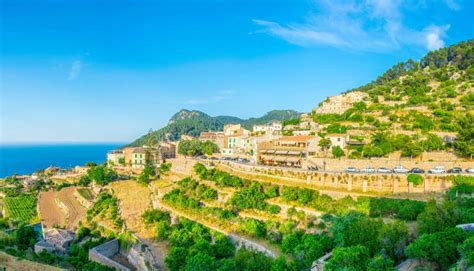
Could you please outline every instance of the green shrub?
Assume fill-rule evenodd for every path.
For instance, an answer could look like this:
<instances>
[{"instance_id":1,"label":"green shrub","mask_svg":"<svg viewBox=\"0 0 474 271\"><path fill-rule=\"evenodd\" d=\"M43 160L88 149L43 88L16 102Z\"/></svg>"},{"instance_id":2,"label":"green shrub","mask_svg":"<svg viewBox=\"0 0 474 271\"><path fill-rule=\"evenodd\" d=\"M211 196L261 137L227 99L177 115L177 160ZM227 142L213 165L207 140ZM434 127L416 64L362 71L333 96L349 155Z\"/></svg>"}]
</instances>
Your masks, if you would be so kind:
<instances>
[{"instance_id":1,"label":"green shrub","mask_svg":"<svg viewBox=\"0 0 474 271\"><path fill-rule=\"evenodd\" d=\"M423 183L423 177L421 175L417 174L409 174L407 178L407 180L409 183L413 183L414 186L417 186Z\"/></svg>"}]
</instances>

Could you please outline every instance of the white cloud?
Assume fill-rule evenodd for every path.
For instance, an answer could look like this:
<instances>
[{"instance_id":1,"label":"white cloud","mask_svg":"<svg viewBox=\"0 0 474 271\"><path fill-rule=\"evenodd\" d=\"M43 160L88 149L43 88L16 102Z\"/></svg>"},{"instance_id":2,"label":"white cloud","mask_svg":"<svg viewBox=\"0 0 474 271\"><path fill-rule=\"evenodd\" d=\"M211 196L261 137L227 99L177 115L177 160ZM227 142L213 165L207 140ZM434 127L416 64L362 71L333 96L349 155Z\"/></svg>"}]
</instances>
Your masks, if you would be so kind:
<instances>
[{"instance_id":1,"label":"white cloud","mask_svg":"<svg viewBox=\"0 0 474 271\"><path fill-rule=\"evenodd\" d=\"M444 45L443 39L449 27L433 25L425 29L417 30L405 25L403 19L403 10L410 1L404 0L315 0L317 9L305 18L304 23L291 23L284 25L276 22L258 19L253 19L254 23L262 27L259 31L283 39L289 43L301 46L307 46L324 45L344 49L372 51L398 48L404 44L411 44L423 46L430 50Z\"/></svg>"},{"instance_id":2,"label":"white cloud","mask_svg":"<svg viewBox=\"0 0 474 271\"><path fill-rule=\"evenodd\" d=\"M449 28L451 26L447 25L442 27L436 26L428 27L426 30L426 47L430 50L436 50L440 48L444 47L445 44L442 38L444 37L446 32Z\"/></svg>"},{"instance_id":3,"label":"white cloud","mask_svg":"<svg viewBox=\"0 0 474 271\"><path fill-rule=\"evenodd\" d=\"M443 0L446 5L451 9L456 11L461 9L459 8L461 8L459 3L455 0Z\"/></svg>"},{"instance_id":4,"label":"white cloud","mask_svg":"<svg viewBox=\"0 0 474 271\"><path fill-rule=\"evenodd\" d=\"M74 60L72 64L70 69L69 74L67 79L69 80L73 80L79 76L81 72L84 65L83 64L81 60Z\"/></svg>"}]
</instances>

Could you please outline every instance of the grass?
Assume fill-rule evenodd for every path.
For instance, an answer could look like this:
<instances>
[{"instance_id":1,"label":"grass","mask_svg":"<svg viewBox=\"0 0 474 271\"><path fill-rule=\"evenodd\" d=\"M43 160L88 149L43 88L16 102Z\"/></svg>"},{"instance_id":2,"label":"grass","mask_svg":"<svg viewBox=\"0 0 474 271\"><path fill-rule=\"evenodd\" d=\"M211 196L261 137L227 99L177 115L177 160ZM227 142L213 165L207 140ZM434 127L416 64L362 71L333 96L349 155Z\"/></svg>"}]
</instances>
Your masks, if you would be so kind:
<instances>
[{"instance_id":1,"label":"grass","mask_svg":"<svg viewBox=\"0 0 474 271\"><path fill-rule=\"evenodd\" d=\"M94 198L94 196L91 190L87 188L78 188L77 190L79 194L87 200L92 201Z\"/></svg>"},{"instance_id":2,"label":"grass","mask_svg":"<svg viewBox=\"0 0 474 271\"><path fill-rule=\"evenodd\" d=\"M153 181L151 184L154 188L161 189L171 186L172 184L171 182L166 180L160 179L159 180Z\"/></svg>"}]
</instances>

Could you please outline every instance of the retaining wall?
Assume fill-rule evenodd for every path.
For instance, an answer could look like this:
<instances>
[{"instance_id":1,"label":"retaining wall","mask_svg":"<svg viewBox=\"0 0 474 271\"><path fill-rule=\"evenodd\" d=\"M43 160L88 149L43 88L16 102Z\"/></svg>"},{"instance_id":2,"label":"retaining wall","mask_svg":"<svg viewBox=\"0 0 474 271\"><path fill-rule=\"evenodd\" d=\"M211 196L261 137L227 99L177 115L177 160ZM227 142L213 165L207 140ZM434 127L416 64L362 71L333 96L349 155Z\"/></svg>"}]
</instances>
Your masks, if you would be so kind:
<instances>
[{"instance_id":1,"label":"retaining wall","mask_svg":"<svg viewBox=\"0 0 474 271\"><path fill-rule=\"evenodd\" d=\"M130 271L130 269L115 261L110 258L119 252L120 247L118 239L114 239L112 240L89 250L89 260L114 268L121 271Z\"/></svg>"},{"instance_id":2,"label":"retaining wall","mask_svg":"<svg viewBox=\"0 0 474 271\"><path fill-rule=\"evenodd\" d=\"M281 180L313 186L316 188L326 188L350 191L372 192L388 194L393 193L418 193L441 192L452 186L452 182L449 180L448 175L422 174L424 181L421 185L415 186L407 181L407 174L382 174L374 173L370 174L356 173L352 174L336 172L338 173L312 171L300 169L270 167L237 163L228 161L217 163L220 169L227 171L237 171L246 175L250 178L277 178Z\"/></svg>"}]
</instances>

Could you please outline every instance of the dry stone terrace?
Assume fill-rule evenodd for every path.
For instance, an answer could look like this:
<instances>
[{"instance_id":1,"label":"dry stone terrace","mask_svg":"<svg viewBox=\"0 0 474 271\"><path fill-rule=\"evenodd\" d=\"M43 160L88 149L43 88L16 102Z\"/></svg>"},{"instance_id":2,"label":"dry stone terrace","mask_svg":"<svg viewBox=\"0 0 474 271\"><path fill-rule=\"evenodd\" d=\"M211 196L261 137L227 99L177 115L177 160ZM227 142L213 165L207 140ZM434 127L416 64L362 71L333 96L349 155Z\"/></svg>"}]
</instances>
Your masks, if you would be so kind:
<instances>
[{"instance_id":1,"label":"dry stone terrace","mask_svg":"<svg viewBox=\"0 0 474 271\"><path fill-rule=\"evenodd\" d=\"M416 186L408 182L406 174L381 174L373 173L369 174L357 173L353 174L337 172L322 172L292 168L270 167L247 164L228 161L214 161L187 159L173 159L169 160L173 165L172 170L183 174L192 175L193 167L196 163L201 162L208 166L214 165L220 169L243 178L252 179L257 181L272 182L278 184L303 186L321 190L327 190L336 192L342 196L349 194L357 197L358 192L362 195L381 194L386 195L409 194L415 195L419 194L428 196L433 192L443 192L453 185L447 175L423 174L424 183Z\"/></svg>"}]
</instances>

